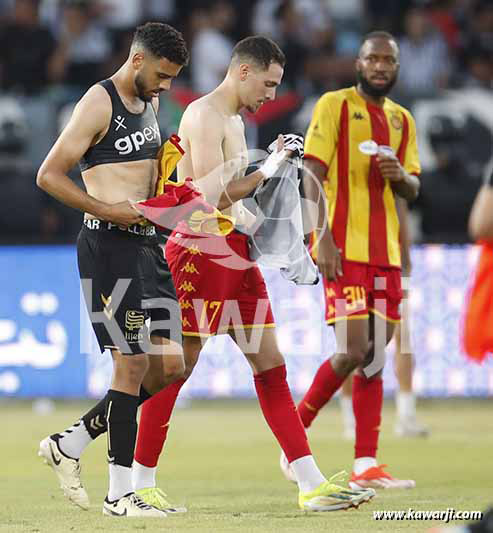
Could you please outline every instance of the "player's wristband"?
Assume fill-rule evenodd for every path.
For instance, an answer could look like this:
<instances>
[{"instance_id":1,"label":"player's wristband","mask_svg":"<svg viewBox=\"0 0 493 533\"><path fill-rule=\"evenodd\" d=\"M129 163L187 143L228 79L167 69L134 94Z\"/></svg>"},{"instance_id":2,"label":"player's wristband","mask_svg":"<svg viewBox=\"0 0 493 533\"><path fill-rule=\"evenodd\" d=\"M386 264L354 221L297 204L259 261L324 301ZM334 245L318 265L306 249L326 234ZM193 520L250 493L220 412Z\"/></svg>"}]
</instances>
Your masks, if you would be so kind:
<instances>
[{"instance_id":1,"label":"player's wristband","mask_svg":"<svg viewBox=\"0 0 493 533\"><path fill-rule=\"evenodd\" d=\"M279 152L275 151L270 154L265 160L263 164L258 169L265 177L265 179L269 179L276 173L286 156L286 150L284 149Z\"/></svg>"}]
</instances>

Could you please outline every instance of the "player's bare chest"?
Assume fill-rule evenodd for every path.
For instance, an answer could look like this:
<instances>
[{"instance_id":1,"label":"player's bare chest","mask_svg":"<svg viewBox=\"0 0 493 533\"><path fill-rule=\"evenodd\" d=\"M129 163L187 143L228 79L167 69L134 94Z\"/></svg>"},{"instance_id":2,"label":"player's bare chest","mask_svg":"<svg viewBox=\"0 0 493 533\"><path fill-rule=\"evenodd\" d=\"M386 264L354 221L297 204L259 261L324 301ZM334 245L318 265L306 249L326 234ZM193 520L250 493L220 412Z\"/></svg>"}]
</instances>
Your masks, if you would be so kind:
<instances>
[{"instance_id":1,"label":"player's bare chest","mask_svg":"<svg viewBox=\"0 0 493 533\"><path fill-rule=\"evenodd\" d=\"M243 126L236 121L227 121L224 127L224 138L222 143L223 155L225 160L238 159L248 161L246 140L245 139Z\"/></svg>"}]
</instances>

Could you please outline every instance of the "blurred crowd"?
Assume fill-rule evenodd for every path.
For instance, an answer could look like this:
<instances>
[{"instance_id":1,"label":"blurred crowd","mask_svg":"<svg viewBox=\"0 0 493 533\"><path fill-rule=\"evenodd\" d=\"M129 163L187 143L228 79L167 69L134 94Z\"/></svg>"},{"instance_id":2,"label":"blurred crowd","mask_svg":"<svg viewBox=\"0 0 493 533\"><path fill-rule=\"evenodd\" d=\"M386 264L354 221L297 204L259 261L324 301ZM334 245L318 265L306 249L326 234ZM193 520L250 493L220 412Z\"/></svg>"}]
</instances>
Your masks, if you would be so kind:
<instances>
[{"instance_id":1,"label":"blurred crowd","mask_svg":"<svg viewBox=\"0 0 493 533\"><path fill-rule=\"evenodd\" d=\"M234 43L249 34L265 34L275 39L286 54L287 63L280 93L295 92L301 105L313 100L323 92L354 84L354 61L363 35L370 30L384 29L398 36L401 53L401 71L393 97L404 104L451 89L491 91L493 82L493 0L116 0L0 0L0 178L7 197L13 199L1 212L0 240L71 241L81 218L42 196L40 201L29 201L25 220L19 220L20 199L32 198L35 170L51 145L73 104L91 84L110 75L125 61L135 26L149 20L169 22L183 32L191 51L190 65L174 83L197 95L212 90L224 77ZM443 155L456 156L447 146L458 145L467 134L453 121L441 121L430 134L442 148L442 156L436 155L435 171L447 177L450 171L458 172L457 161L443 161ZM464 227L461 235L447 235L447 224L443 233L432 226L436 206L432 206L431 221L424 218L420 232L423 240L458 241L466 239ZM467 170L476 174L469 180L471 201L477 187L480 170ZM427 210L426 197L418 209ZM16 220L13 231L5 231ZM491 132L487 140L491 152ZM443 141L452 136L451 144Z\"/></svg>"}]
</instances>

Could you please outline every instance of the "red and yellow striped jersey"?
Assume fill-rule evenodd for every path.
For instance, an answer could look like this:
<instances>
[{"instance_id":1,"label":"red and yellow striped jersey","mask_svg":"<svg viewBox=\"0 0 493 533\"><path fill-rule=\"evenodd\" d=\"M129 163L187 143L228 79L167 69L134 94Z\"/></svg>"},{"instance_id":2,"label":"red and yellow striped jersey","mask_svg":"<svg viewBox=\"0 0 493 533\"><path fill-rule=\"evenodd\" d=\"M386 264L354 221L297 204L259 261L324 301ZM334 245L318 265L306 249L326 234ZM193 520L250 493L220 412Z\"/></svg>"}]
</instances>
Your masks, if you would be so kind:
<instances>
[{"instance_id":1,"label":"red and yellow striped jersey","mask_svg":"<svg viewBox=\"0 0 493 533\"><path fill-rule=\"evenodd\" d=\"M392 147L406 172L419 176L420 168L416 138L415 122L409 111L386 97L383 107L373 105L362 98L354 87L326 93L317 101L305 141L305 157L318 160L326 166L327 172L324 187L328 202L329 221L334 240L346 260L366 263L377 266L400 267L399 225L394 196L390 183L381 177L375 155L369 155L364 146L384 145Z\"/></svg>"}]
</instances>

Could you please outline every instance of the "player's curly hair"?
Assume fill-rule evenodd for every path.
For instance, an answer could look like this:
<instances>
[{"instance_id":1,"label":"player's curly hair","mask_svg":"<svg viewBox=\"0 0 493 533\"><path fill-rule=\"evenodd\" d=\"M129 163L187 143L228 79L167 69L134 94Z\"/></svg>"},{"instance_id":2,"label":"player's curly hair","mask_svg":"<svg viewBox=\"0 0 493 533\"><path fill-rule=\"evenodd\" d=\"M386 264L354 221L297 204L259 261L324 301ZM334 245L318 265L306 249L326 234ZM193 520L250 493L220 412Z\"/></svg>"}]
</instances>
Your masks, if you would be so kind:
<instances>
[{"instance_id":1,"label":"player's curly hair","mask_svg":"<svg viewBox=\"0 0 493 533\"><path fill-rule=\"evenodd\" d=\"M168 24L155 22L148 22L136 28L133 38L132 46L139 45L143 47L155 56L159 58L165 58L177 65L187 66L189 59L189 53L184 38L180 32Z\"/></svg>"},{"instance_id":2,"label":"player's curly hair","mask_svg":"<svg viewBox=\"0 0 493 533\"><path fill-rule=\"evenodd\" d=\"M286 62L286 59L284 54L277 44L269 38L261 36L250 36L238 42L235 46L232 52L232 60L252 60L265 70L269 68L270 64L277 63L283 68Z\"/></svg>"}]
</instances>

